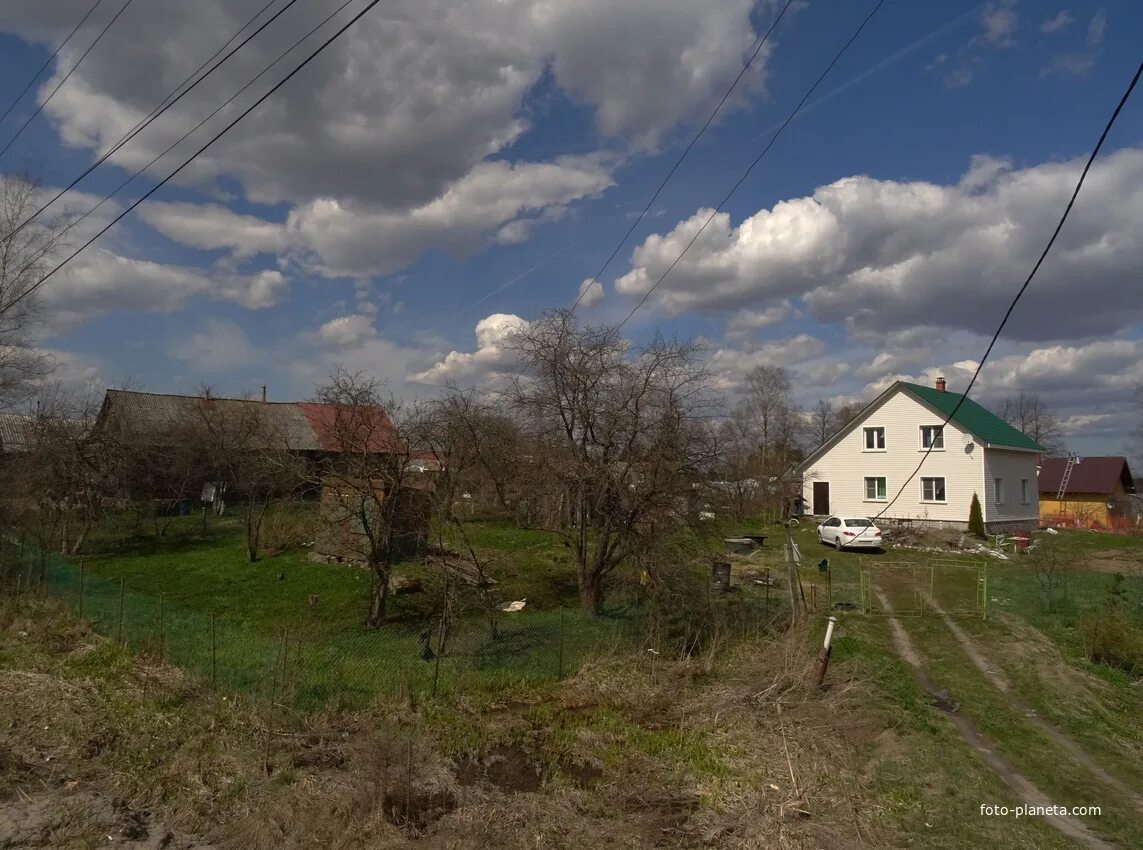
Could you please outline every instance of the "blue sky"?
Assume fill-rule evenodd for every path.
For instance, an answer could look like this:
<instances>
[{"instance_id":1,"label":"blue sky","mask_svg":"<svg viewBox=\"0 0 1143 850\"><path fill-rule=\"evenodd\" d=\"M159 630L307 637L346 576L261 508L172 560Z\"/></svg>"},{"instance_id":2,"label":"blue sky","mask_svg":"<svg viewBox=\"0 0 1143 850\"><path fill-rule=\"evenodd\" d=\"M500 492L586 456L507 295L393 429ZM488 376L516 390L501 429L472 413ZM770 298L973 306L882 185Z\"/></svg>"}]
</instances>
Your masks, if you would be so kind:
<instances>
[{"instance_id":1,"label":"blue sky","mask_svg":"<svg viewBox=\"0 0 1143 850\"><path fill-rule=\"evenodd\" d=\"M446 381L475 386L509 365L503 334L549 307L569 305L608 255L781 7L747 0L591 2L528 1L453 3L381 3L357 28L44 287L41 345L58 359L61 380L99 387L131 380L152 390L246 392L267 384L272 398L302 398L336 363L378 374L402 397L429 394ZM1085 157L1138 62L1143 9L1134 2L887 2L763 161L627 329L636 341L660 330L702 338L728 398L752 365L775 362L795 370L800 401L868 399L896 377L964 385L1001 313L1049 235ZM1124 112L1062 238L983 373L978 396L985 403L1020 390L1040 392L1067 423L1069 446L1086 453L1123 451L1134 424L1134 387L1143 380L1139 272L1143 258L1143 107L1133 101ZM580 307L586 320L611 322L625 316L791 110L874 3L795 3L732 99ZM204 0L192 10L175 0L133 4L0 162L0 171L30 170L49 188L66 185L260 8L262 0ZM303 0L54 208L83 211L217 105L339 3ZM46 0L0 11L0 104L5 107L88 6L88 0ZM120 3L108 0L0 128L1 145L52 89ZM119 200L127 204L183 160L171 156L134 183Z\"/></svg>"}]
</instances>

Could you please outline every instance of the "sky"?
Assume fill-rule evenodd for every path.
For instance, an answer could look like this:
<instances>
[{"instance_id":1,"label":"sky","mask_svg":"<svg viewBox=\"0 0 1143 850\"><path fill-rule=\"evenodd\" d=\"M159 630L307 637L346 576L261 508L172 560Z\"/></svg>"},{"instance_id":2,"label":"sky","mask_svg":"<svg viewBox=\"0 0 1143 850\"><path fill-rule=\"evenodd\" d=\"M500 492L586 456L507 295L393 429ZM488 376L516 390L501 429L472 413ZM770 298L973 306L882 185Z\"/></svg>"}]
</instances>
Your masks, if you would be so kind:
<instances>
[{"instance_id":1,"label":"sky","mask_svg":"<svg viewBox=\"0 0 1143 850\"><path fill-rule=\"evenodd\" d=\"M173 179L43 285L36 343L55 359L57 381L91 389L128 384L156 392L267 393L272 400L304 399L337 365L377 376L400 398L431 396L447 384L478 388L511 365L505 337L549 308L572 306L586 323L621 322L675 259L875 5L875 0L798 0L790 6L718 115L603 273L592 281L785 4L744 0L386 0ZM867 401L898 378L928 383L940 374L963 390L1009 302L1046 244L1087 157L1141 57L1143 5L1135 2L886 2L728 202L624 328L636 345L658 332L701 340L719 386L732 402L748 370L763 363L790 368L800 403ZM1143 94L1124 109L1058 242L1006 328L972 395L986 405L1019 391L1039 393L1064 422L1068 447L1083 454L1122 453L1140 417L1136 391L1143 379ZM0 173L34 173L49 199L98 159L263 8L246 36L290 0L134 0L78 66L74 65L125 0L104 0L0 126L1 148L40 104L43 110L0 158ZM48 210L46 216L83 214L222 104L345 0L300 0ZM327 24L67 235L76 248L182 163L368 1L351 0ZM0 110L7 107L94 0L0 4Z\"/></svg>"}]
</instances>

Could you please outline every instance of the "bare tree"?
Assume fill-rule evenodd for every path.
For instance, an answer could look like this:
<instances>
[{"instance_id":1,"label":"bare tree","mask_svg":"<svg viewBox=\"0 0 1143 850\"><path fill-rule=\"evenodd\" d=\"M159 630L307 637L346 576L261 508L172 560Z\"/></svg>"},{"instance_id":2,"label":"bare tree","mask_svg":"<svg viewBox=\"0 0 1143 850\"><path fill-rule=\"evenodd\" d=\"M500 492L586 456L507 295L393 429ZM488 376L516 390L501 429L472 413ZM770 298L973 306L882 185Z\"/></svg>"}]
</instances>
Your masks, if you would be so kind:
<instances>
[{"instance_id":1,"label":"bare tree","mask_svg":"<svg viewBox=\"0 0 1143 850\"><path fill-rule=\"evenodd\" d=\"M728 502L727 506L734 517L741 518L754 506L760 494L762 473L759 459L758 442L751 420L745 409L739 406L716 428L718 493Z\"/></svg>"},{"instance_id":2,"label":"bare tree","mask_svg":"<svg viewBox=\"0 0 1143 850\"><path fill-rule=\"evenodd\" d=\"M6 469L8 480L5 484L6 498L21 506L22 523L35 533L44 549L56 549L64 554L74 554L80 551L108 504L120 494L122 465L117 452L94 427L98 407L90 398L70 397L54 387L40 392L31 411L23 419L27 437L21 451L13 455Z\"/></svg>"},{"instance_id":3,"label":"bare tree","mask_svg":"<svg viewBox=\"0 0 1143 850\"><path fill-rule=\"evenodd\" d=\"M714 448L700 416L712 408L709 376L693 344L657 338L644 348L632 349L614 327L579 327L570 311L552 311L516 333L510 344L517 354L520 372L505 393L507 405L520 422L529 454L520 464L539 473L531 478L568 505L568 521L557 528L573 553L582 607L596 614L602 610L605 579L639 550L641 541L685 525L691 513L695 486L714 459Z\"/></svg>"},{"instance_id":4,"label":"bare tree","mask_svg":"<svg viewBox=\"0 0 1143 850\"><path fill-rule=\"evenodd\" d=\"M852 402L852 403L841 405L835 408L833 416L833 429L832 433L836 433L845 427L856 418L866 406L864 402Z\"/></svg>"},{"instance_id":5,"label":"bare tree","mask_svg":"<svg viewBox=\"0 0 1143 850\"><path fill-rule=\"evenodd\" d=\"M287 495L299 487L302 480L301 471L287 443L285 434L281 433L269 416L265 406L253 401L214 398L209 388L203 387L198 400L197 441L205 450L205 466L202 470L210 481L224 482L228 496L240 500L242 505L247 559L252 563L258 559L262 524L273 500Z\"/></svg>"},{"instance_id":6,"label":"bare tree","mask_svg":"<svg viewBox=\"0 0 1143 850\"><path fill-rule=\"evenodd\" d=\"M46 216L22 227L38 206L40 186L27 176L0 175L0 405L12 406L28 399L36 380L50 374L51 362L32 346L31 329L40 317L33 288L47 269L55 252L61 247L61 237L64 225L61 218Z\"/></svg>"},{"instance_id":7,"label":"bare tree","mask_svg":"<svg viewBox=\"0 0 1143 850\"><path fill-rule=\"evenodd\" d=\"M1001 408L1001 416L1003 420L1045 447L1049 454L1057 455L1065 452L1062 429L1058 419L1038 394L1021 392L1004 399Z\"/></svg>"},{"instance_id":8,"label":"bare tree","mask_svg":"<svg viewBox=\"0 0 1143 850\"><path fill-rule=\"evenodd\" d=\"M426 536L435 480L426 477L414 461L421 428L416 410L403 410L394 403L381 405L381 386L376 380L338 370L325 384L317 388L313 401L322 404L325 418L319 428L319 436L326 450L321 461L307 471L312 483L321 488L321 513L328 543L365 564L374 575L366 620L367 627L379 628L385 621L393 566L404 553L413 550Z\"/></svg>"},{"instance_id":9,"label":"bare tree","mask_svg":"<svg viewBox=\"0 0 1143 850\"><path fill-rule=\"evenodd\" d=\"M789 462L789 456L797 444L797 421L799 412L792 395L792 384L789 371L783 367L762 365L754 368L746 377L746 390L743 401L744 409L754 421L759 441L760 460L763 470L771 473L783 471Z\"/></svg>"},{"instance_id":10,"label":"bare tree","mask_svg":"<svg viewBox=\"0 0 1143 850\"><path fill-rule=\"evenodd\" d=\"M832 403L827 400L819 400L811 414L811 431L813 443L813 448L817 448L824 444L836 432L835 421L835 413Z\"/></svg>"}]
</instances>

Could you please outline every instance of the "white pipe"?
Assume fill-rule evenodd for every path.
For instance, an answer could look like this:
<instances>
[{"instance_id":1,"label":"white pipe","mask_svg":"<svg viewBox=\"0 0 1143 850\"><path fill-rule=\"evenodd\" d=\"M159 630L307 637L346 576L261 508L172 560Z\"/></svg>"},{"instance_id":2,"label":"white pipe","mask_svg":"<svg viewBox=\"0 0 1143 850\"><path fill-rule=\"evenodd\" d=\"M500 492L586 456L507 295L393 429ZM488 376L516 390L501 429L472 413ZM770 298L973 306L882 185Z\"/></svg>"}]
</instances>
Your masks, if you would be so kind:
<instances>
[{"instance_id":1,"label":"white pipe","mask_svg":"<svg viewBox=\"0 0 1143 850\"><path fill-rule=\"evenodd\" d=\"M828 619L827 629L822 648L828 651L830 649L833 633L838 620L836 616L830 616Z\"/></svg>"}]
</instances>

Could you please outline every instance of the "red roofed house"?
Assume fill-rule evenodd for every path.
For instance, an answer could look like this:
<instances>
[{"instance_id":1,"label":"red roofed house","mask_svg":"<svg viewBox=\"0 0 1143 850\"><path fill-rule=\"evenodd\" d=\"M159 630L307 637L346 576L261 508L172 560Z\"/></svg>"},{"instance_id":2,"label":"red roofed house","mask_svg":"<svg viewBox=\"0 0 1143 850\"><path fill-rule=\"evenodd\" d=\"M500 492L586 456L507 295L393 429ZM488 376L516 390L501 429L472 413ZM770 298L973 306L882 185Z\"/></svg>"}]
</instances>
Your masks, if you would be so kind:
<instances>
[{"instance_id":1,"label":"red roofed house","mask_svg":"<svg viewBox=\"0 0 1143 850\"><path fill-rule=\"evenodd\" d=\"M1076 458L1068 471L1069 457L1044 458L1038 476L1041 524L1063 525L1087 528L1124 530L1129 523L1131 498L1135 493L1135 484L1126 458L1118 456Z\"/></svg>"}]
</instances>

